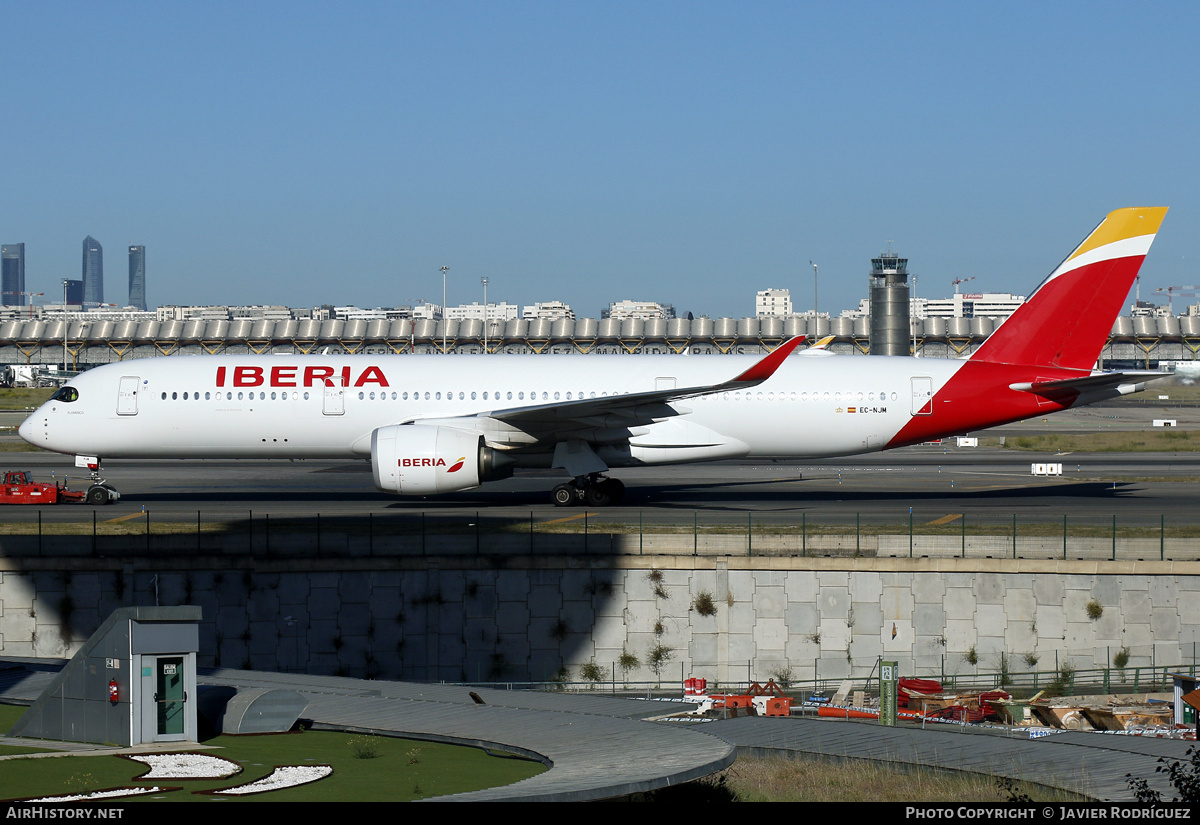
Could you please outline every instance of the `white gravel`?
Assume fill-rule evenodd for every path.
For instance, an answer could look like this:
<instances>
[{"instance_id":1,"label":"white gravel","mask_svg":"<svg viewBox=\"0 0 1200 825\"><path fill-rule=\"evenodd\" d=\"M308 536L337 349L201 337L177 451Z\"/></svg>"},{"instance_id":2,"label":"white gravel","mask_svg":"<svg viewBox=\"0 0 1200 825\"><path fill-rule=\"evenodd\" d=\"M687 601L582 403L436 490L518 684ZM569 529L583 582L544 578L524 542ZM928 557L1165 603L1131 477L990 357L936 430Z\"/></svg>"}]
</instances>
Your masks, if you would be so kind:
<instances>
[{"instance_id":1,"label":"white gravel","mask_svg":"<svg viewBox=\"0 0 1200 825\"><path fill-rule=\"evenodd\" d=\"M248 784L218 791L213 791L214 795L241 795L259 793L297 786L322 779L332 773L332 767L325 765L319 766L290 766L278 767L268 776Z\"/></svg>"},{"instance_id":2,"label":"white gravel","mask_svg":"<svg viewBox=\"0 0 1200 825\"><path fill-rule=\"evenodd\" d=\"M181 779L215 779L228 777L238 773L243 769L237 763L218 757L205 754L187 753L169 753L163 754L131 755L130 759L147 764L151 767L150 771L138 779L143 780L151 780L172 778Z\"/></svg>"}]
</instances>

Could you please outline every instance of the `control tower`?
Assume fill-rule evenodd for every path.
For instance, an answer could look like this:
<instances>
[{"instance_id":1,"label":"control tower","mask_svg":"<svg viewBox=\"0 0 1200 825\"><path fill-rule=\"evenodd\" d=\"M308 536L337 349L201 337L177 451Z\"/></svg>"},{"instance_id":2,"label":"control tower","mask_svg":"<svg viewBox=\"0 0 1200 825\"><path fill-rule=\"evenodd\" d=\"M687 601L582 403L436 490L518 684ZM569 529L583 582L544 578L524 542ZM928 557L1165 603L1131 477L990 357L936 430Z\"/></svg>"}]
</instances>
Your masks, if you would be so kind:
<instances>
[{"instance_id":1,"label":"control tower","mask_svg":"<svg viewBox=\"0 0 1200 825\"><path fill-rule=\"evenodd\" d=\"M872 270L869 277L870 325L870 355L910 355L910 308L907 266L908 260L889 251L872 260Z\"/></svg>"}]
</instances>

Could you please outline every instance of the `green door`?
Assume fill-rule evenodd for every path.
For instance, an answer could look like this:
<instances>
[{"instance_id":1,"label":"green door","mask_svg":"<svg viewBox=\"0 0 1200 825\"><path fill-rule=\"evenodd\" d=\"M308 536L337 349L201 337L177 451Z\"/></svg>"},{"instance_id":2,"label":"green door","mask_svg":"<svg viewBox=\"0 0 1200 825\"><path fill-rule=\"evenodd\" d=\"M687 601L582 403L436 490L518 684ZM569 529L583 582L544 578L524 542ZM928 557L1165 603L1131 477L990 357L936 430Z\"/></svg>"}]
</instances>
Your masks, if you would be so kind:
<instances>
[{"instance_id":1,"label":"green door","mask_svg":"<svg viewBox=\"0 0 1200 825\"><path fill-rule=\"evenodd\" d=\"M184 731L184 706L186 698L183 680L183 658L158 657L156 668L156 688L155 699L157 706L157 735L182 735Z\"/></svg>"}]
</instances>

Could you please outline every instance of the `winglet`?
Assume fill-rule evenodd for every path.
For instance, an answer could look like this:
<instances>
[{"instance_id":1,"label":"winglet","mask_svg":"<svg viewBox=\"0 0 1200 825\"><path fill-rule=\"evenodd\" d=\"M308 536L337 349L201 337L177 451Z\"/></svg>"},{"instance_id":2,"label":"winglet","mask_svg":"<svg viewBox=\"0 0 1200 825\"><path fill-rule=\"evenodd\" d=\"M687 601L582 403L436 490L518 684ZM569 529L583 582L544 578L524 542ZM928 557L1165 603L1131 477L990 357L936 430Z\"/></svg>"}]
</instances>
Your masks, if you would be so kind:
<instances>
[{"instance_id":1,"label":"winglet","mask_svg":"<svg viewBox=\"0 0 1200 825\"><path fill-rule=\"evenodd\" d=\"M796 336L786 341L751 367L727 383L729 385L745 386L758 384L770 378L787 357L805 340L806 336Z\"/></svg>"}]
</instances>

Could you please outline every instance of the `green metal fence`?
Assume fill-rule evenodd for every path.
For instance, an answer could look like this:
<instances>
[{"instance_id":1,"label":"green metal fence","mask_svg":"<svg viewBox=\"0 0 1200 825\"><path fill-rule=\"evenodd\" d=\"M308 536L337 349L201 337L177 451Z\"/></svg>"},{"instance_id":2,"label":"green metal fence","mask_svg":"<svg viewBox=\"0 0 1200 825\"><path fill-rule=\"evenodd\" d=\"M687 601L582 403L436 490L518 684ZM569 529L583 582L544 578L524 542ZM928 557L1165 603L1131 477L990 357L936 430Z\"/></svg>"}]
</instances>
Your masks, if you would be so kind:
<instances>
[{"instance_id":1,"label":"green metal fence","mask_svg":"<svg viewBox=\"0 0 1200 825\"><path fill-rule=\"evenodd\" d=\"M323 556L331 553L359 556L467 555L514 554L936 558L1149 561L1200 561L1200 526L1172 525L1161 515L1119 518L1115 515L1088 518L1046 514L892 513L885 510L836 514L816 509L782 514L717 510L655 511L530 511L528 516L494 516L485 512L449 514L427 511L346 516L314 513L301 517L251 511L236 519L197 511L194 517L167 519L148 511L110 519L95 509L58 508L53 512L31 514L0 524L0 537L8 556L41 556L98 554L149 555L182 551L214 555Z\"/></svg>"},{"instance_id":2,"label":"green metal fence","mask_svg":"<svg viewBox=\"0 0 1200 825\"><path fill-rule=\"evenodd\" d=\"M1002 690L1021 698L1028 698L1040 692L1047 696L1078 696L1098 694L1115 694L1122 695L1171 692L1174 674L1182 674L1194 677L1200 668L1195 662L1168 666L1115 668L1040 670L1021 672L992 671L964 674L916 673L914 677L940 681L943 691L968 693ZM619 668L614 664L600 668L601 679L585 680L569 678L545 682L477 681L463 683L468 685L503 689L606 693L617 695L659 698L683 698L683 679L676 672L657 680L626 680L621 678ZM874 668L870 674L857 677L838 677L809 680L776 680L785 693L801 701L817 697L831 698L846 680L850 681L856 690L863 690L869 698L878 697L878 673ZM707 680L707 693L731 693L745 691L753 681L762 685L774 677L767 675L757 679ZM707 668L693 664L692 670L702 672Z\"/></svg>"}]
</instances>

